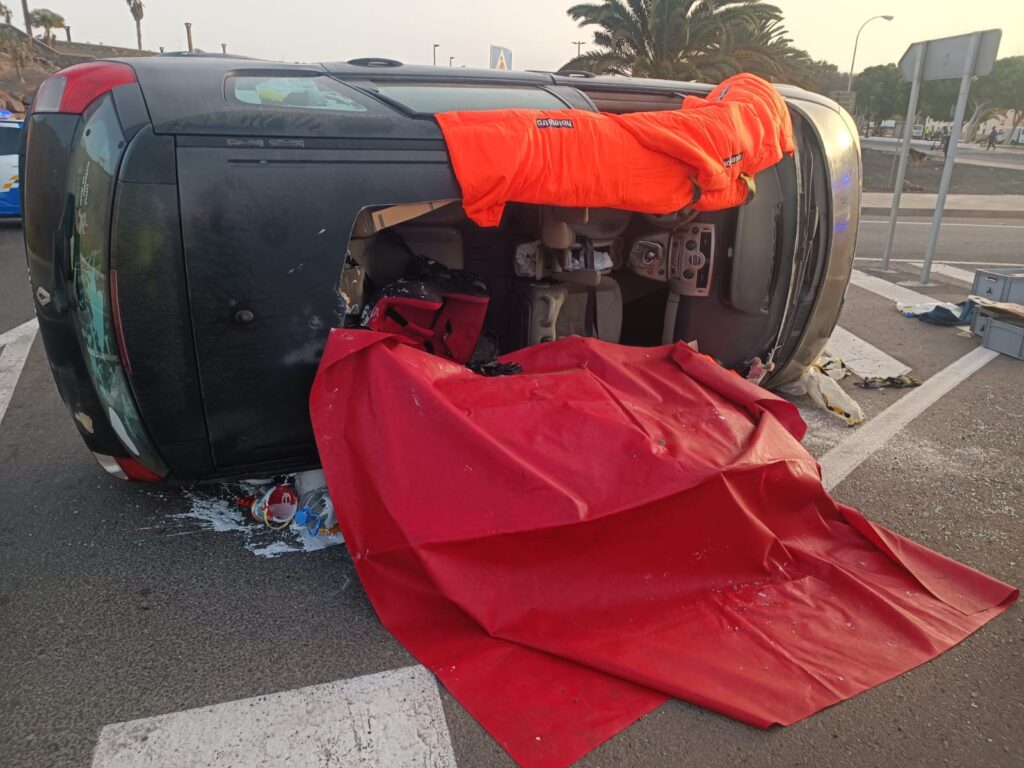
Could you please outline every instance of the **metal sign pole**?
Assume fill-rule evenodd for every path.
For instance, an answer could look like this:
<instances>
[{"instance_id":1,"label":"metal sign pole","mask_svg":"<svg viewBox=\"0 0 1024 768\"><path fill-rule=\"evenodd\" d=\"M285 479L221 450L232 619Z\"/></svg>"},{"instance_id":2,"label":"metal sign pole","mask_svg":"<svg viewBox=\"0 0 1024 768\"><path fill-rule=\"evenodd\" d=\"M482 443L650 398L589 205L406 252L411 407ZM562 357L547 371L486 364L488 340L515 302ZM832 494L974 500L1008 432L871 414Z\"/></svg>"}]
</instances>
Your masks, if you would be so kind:
<instances>
[{"instance_id":1,"label":"metal sign pole","mask_svg":"<svg viewBox=\"0 0 1024 768\"><path fill-rule=\"evenodd\" d=\"M915 64L908 109L907 119L904 125L904 134L901 145L898 169L890 216L888 235L881 265L881 271L888 271L891 254L893 249L899 208L910 147L913 132L912 127L916 118L916 110L928 42L917 44L917 56Z\"/></svg>"},{"instance_id":2,"label":"metal sign pole","mask_svg":"<svg viewBox=\"0 0 1024 768\"><path fill-rule=\"evenodd\" d=\"M971 80L975 70L978 50L983 33L973 33L971 37L964 65L954 119L950 134L946 160L940 184L932 227L925 255L920 281L921 285L927 284L937 244L944 207L953 170L959 137L962 126Z\"/></svg>"}]
</instances>

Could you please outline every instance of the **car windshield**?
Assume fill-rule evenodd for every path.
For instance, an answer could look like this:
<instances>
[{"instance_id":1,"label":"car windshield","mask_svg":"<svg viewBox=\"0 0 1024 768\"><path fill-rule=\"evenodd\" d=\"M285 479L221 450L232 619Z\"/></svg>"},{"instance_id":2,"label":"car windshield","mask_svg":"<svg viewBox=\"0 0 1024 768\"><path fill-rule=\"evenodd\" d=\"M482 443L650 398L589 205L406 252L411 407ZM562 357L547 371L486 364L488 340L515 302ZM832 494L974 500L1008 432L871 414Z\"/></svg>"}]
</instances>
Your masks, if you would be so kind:
<instances>
[{"instance_id":1,"label":"car windshield","mask_svg":"<svg viewBox=\"0 0 1024 768\"><path fill-rule=\"evenodd\" d=\"M376 89L381 95L406 107L414 112L430 114L458 110L485 110L515 108L538 109L564 109L568 106L552 93L539 87L525 86L435 85L431 84L376 85Z\"/></svg>"}]
</instances>

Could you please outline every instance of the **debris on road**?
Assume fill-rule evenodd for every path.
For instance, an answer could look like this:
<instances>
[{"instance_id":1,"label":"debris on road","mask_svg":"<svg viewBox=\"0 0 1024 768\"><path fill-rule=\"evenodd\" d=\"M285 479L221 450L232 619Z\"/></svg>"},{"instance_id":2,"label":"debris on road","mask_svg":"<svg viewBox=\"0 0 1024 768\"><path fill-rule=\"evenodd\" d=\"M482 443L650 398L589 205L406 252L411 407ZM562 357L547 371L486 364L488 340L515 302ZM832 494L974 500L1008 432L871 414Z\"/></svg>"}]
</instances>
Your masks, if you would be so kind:
<instances>
[{"instance_id":1,"label":"debris on road","mask_svg":"<svg viewBox=\"0 0 1024 768\"><path fill-rule=\"evenodd\" d=\"M850 372L842 358L823 355L812 365L807 368L798 380L778 389L786 395L806 395L823 410L839 418L848 426L855 426L864 422L865 416L861 407L837 382L848 376Z\"/></svg>"},{"instance_id":2,"label":"debris on road","mask_svg":"<svg viewBox=\"0 0 1024 768\"><path fill-rule=\"evenodd\" d=\"M902 376L880 377L868 377L859 382L854 382L858 386L867 389L894 388L907 388L920 386L922 382L917 378L907 375Z\"/></svg>"},{"instance_id":3,"label":"debris on road","mask_svg":"<svg viewBox=\"0 0 1024 768\"><path fill-rule=\"evenodd\" d=\"M260 488L243 483L217 486L213 488L196 488L183 490L184 499L190 504L190 511L168 517L172 527L166 535L179 535L183 524L197 525L199 530L234 533L241 535L245 549L255 555L263 557L275 557L286 554L315 551L344 543L340 533L321 530L314 536L307 527L293 520L292 524L280 530L275 530L253 523L249 510L239 503L240 499L254 496ZM302 486L297 480L296 484L301 490ZM261 485L268 481L260 481Z\"/></svg>"},{"instance_id":4,"label":"debris on road","mask_svg":"<svg viewBox=\"0 0 1024 768\"><path fill-rule=\"evenodd\" d=\"M1004 610L1018 596L1017 590L866 520L858 511L835 503L823 488L816 462L798 443L806 428L795 407L679 344L653 348L626 347L573 336L499 357L524 368L518 376L488 379L385 334L332 332L311 393L310 413L329 486L346 499L340 521L355 567L382 622L445 686L521 765L565 766L673 696L761 727L791 723L899 675L951 647Z\"/></svg>"},{"instance_id":5,"label":"debris on road","mask_svg":"<svg viewBox=\"0 0 1024 768\"><path fill-rule=\"evenodd\" d=\"M897 310L906 317L913 318L935 325L949 326L970 324L975 308L975 302L968 300L956 304L945 302L928 302L916 304L909 304L897 302Z\"/></svg>"},{"instance_id":6,"label":"debris on road","mask_svg":"<svg viewBox=\"0 0 1024 768\"><path fill-rule=\"evenodd\" d=\"M298 508L298 498L296 490L290 485L286 483L275 483L264 489L249 506L251 518L255 521L275 530L280 530L290 525Z\"/></svg>"}]
</instances>

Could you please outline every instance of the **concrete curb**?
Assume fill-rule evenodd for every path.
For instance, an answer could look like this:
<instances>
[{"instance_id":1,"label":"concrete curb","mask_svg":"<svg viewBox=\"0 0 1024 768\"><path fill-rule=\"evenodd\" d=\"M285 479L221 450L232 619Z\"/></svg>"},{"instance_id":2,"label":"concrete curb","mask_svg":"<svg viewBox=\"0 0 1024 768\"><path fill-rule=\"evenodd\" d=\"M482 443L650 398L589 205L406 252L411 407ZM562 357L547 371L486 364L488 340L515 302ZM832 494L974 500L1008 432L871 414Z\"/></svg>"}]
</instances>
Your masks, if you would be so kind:
<instances>
[{"instance_id":1,"label":"concrete curb","mask_svg":"<svg viewBox=\"0 0 1024 768\"><path fill-rule=\"evenodd\" d=\"M946 209L943 214L943 218L995 218L1024 219L1024 210L1002 210L980 209L971 210L951 209ZM923 208L900 208L899 217L926 217L931 218L934 214L934 210ZM861 207L861 215L884 216L889 217L892 208L883 207Z\"/></svg>"}]
</instances>

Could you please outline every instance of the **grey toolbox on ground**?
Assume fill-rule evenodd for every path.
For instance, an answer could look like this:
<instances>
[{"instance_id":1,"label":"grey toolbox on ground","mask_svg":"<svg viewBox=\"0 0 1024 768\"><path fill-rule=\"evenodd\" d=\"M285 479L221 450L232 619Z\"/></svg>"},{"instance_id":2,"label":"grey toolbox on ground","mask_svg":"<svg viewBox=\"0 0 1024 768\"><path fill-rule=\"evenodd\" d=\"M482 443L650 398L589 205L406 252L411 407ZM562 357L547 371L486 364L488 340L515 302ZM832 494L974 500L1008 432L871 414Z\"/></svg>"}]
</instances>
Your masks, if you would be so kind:
<instances>
[{"instance_id":1,"label":"grey toolbox on ground","mask_svg":"<svg viewBox=\"0 0 1024 768\"><path fill-rule=\"evenodd\" d=\"M980 269L976 271L971 293L978 296L996 301L1024 304L1024 268L1011 268L1009 269Z\"/></svg>"},{"instance_id":2,"label":"grey toolbox on ground","mask_svg":"<svg viewBox=\"0 0 1024 768\"><path fill-rule=\"evenodd\" d=\"M982 336L982 346L1018 359L1024 360L1024 321L991 315L987 319Z\"/></svg>"}]
</instances>

